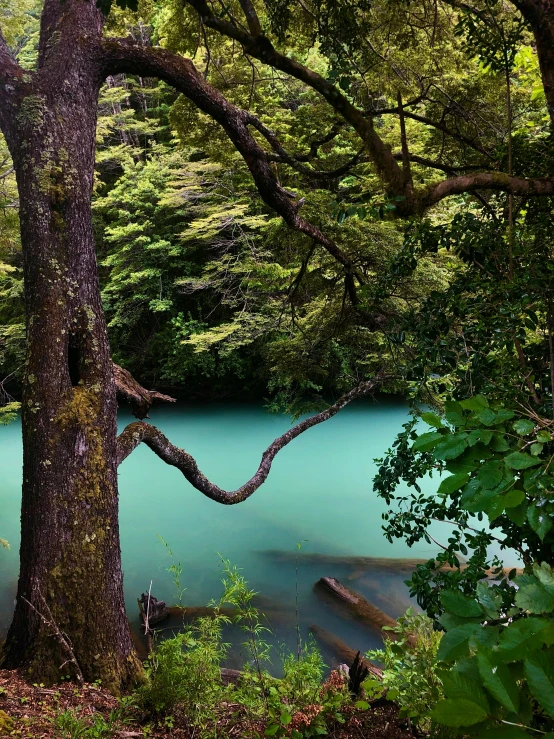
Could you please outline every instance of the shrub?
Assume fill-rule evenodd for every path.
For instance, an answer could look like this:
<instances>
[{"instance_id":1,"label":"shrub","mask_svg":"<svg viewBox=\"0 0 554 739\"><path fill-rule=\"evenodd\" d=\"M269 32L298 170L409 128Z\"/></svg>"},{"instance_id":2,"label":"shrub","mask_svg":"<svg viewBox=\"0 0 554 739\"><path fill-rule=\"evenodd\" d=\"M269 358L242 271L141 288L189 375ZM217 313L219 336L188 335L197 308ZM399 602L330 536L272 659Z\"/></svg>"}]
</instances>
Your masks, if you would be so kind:
<instances>
[{"instance_id":1,"label":"shrub","mask_svg":"<svg viewBox=\"0 0 554 739\"><path fill-rule=\"evenodd\" d=\"M384 627L396 634L396 640L386 640L383 650L374 650L368 653L369 658L383 663L383 686L387 691L387 698L396 702L400 707L400 715L408 717L423 731L427 731L431 728L430 711L443 696L442 684L439 674L437 655L442 634L434 630L433 621L423 614L416 614L411 608L398 619L399 626L394 628Z\"/></svg>"}]
</instances>

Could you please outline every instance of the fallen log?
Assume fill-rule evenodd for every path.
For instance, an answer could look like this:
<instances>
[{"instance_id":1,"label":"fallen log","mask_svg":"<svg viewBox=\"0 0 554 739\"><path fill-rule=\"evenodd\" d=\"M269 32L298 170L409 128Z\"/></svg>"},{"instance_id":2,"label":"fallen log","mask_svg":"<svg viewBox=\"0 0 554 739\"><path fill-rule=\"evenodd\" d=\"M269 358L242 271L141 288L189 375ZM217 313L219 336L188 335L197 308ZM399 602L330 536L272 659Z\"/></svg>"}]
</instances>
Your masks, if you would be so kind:
<instances>
[{"instance_id":1,"label":"fallen log","mask_svg":"<svg viewBox=\"0 0 554 739\"><path fill-rule=\"evenodd\" d=\"M425 559L417 558L390 558L327 554L301 551L263 550L262 554L283 563L303 565L327 565L331 567L339 567L350 568L350 572L346 576L346 580L357 580L369 571L382 570L401 574L413 572L417 566L426 564L430 558ZM521 574L522 568L504 567L503 572L506 576L515 568L517 574ZM458 568L445 564L438 568L443 571L450 571ZM492 569L486 572L487 577L492 577L494 573ZM462 570L467 567L466 563L461 563Z\"/></svg>"},{"instance_id":2,"label":"fallen log","mask_svg":"<svg viewBox=\"0 0 554 739\"><path fill-rule=\"evenodd\" d=\"M359 651L350 647L336 635L316 625L312 625L309 630L317 640L327 649L336 656L339 662L349 665L353 664ZM373 677L381 680L383 675L382 670L369 660L364 658L361 661L363 665Z\"/></svg>"},{"instance_id":3,"label":"fallen log","mask_svg":"<svg viewBox=\"0 0 554 739\"><path fill-rule=\"evenodd\" d=\"M352 569L352 574L356 577L370 569L380 569L402 573L413 571L418 564L425 564L429 559L407 558L389 558L326 554L300 551L299 552L278 550L263 550L262 554L284 563L304 565L324 565L348 567Z\"/></svg>"},{"instance_id":4,"label":"fallen log","mask_svg":"<svg viewBox=\"0 0 554 739\"><path fill-rule=\"evenodd\" d=\"M509 567L502 567L502 574L506 577L508 577L510 573L515 571L515 576L520 575L524 572L523 568ZM458 568L447 564L443 564L439 569L439 571L447 572L454 571L458 570ZM497 568L490 568L485 571L486 577L490 579L496 576L497 572ZM467 564L462 564L459 569L462 571L467 568Z\"/></svg>"},{"instance_id":5,"label":"fallen log","mask_svg":"<svg viewBox=\"0 0 554 739\"><path fill-rule=\"evenodd\" d=\"M398 627L398 622L394 619L366 600L361 595L341 584L337 579L328 577L323 577L316 584L316 591L322 591L326 594L331 595L340 605L345 607L348 611L378 632L383 640L389 639L396 640L397 636L394 631L388 630ZM411 636L408 641L412 641Z\"/></svg>"}]
</instances>

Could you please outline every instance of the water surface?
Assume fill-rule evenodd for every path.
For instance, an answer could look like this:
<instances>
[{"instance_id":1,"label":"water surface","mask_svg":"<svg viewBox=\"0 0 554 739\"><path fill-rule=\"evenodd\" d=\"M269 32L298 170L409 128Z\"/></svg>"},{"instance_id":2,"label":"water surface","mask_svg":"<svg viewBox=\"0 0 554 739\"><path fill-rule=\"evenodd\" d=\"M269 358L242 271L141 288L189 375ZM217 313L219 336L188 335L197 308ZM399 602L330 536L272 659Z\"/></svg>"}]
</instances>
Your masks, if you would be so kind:
<instances>
[{"instance_id":1,"label":"water surface","mask_svg":"<svg viewBox=\"0 0 554 739\"><path fill-rule=\"evenodd\" d=\"M167 466L143 445L120 466L121 537L127 607L131 621L137 621L137 597L152 584L152 593L170 603L175 602L175 589L167 569L172 562L159 537L166 539L183 569L184 603L191 606L204 605L221 594L221 565L219 553L241 569L251 586L263 596L263 604L272 615L276 643L295 644L296 570L298 574L299 621L304 637L312 623L333 631L352 646L363 650L379 645L378 636L359 624L340 616L313 591L313 584L322 576L337 577L395 617L404 611L409 602L404 575L381 569L363 571L347 557L430 557L436 553L436 547L423 543L410 549L400 540L389 545L381 531L381 515L386 506L372 491L371 480L377 469L373 459L383 455L408 417L406 405L387 398L353 403L330 420L307 431L277 455L267 482L248 500L232 507L214 503L192 488L175 468ZM175 443L194 455L203 473L224 489L236 489L254 473L263 451L274 438L290 428L290 418L266 413L260 405L218 405L156 407L151 420ZM10 540L11 551L0 551L0 636L9 624L16 584L22 451L19 424L0 428L0 536ZM437 525L434 536L447 539L447 530ZM437 489L437 479L425 482L429 490ZM121 413L121 426L133 419ZM299 542L298 568L295 561Z\"/></svg>"}]
</instances>

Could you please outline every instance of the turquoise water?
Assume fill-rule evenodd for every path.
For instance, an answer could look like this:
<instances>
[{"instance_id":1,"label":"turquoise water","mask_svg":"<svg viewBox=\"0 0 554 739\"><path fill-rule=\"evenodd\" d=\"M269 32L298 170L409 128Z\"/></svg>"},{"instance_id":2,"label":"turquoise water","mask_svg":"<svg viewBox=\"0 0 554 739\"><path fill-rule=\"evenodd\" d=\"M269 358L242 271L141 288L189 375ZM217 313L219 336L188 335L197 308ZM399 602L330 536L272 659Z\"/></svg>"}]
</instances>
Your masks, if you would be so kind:
<instances>
[{"instance_id":1,"label":"turquoise water","mask_svg":"<svg viewBox=\"0 0 554 739\"><path fill-rule=\"evenodd\" d=\"M407 418L407 406L390 399L354 403L323 424L307 431L277 455L268 481L245 503L228 507L214 503L192 488L177 470L167 466L146 447L137 449L120 467L121 540L128 614L132 622L138 622L136 598L152 584L152 594L174 604L175 589L167 569L172 563L160 535L171 545L176 561L182 564L183 603L190 606L203 606L221 594L221 555L240 567L251 586L263 596L262 604L272 615L275 643L295 644L296 544L302 543L298 559L298 591L299 621L304 636L312 623L331 630L357 650L378 646L379 638L359 624L341 616L314 592L313 585L322 575L339 578L395 617L409 604L405 575L378 568L363 571L347 557L431 557L438 550L424 543L410 549L402 542L388 543L381 532L381 515L385 504L373 494L371 481L376 469L373 459L383 455ZM193 454L204 474L222 487L233 490L251 476L257 467L262 453L272 440L290 427L289 418L268 414L258 405L179 406L154 408L151 419L176 444ZM9 624L17 580L21 458L20 428L15 424L0 428L0 536L10 540L11 551L0 551L0 636ZM436 539L446 538L447 530L438 523L433 533ZM133 419L122 413L121 426ZM436 489L437 480L426 483Z\"/></svg>"}]
</instances>

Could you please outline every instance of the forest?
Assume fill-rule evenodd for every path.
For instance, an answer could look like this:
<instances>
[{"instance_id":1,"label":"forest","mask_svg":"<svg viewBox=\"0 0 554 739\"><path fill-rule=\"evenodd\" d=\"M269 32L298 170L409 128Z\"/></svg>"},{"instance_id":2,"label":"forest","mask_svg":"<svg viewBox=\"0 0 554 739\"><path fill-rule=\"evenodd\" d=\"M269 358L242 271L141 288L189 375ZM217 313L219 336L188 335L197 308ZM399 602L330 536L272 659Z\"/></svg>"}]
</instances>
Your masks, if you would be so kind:
<instances>
[{"instance_id":1,"label":"forest","mask_svg":"<svg viewBox=\"0 0 554 739\"><path fill-rule=\"evenodd\" d=\"M554 739L554 3L545 0L0 0L0 467L0 506L12 506L12 475L22 492L17 583L4 599L2 559L17 556L7 515L0 511L0 595L10 611L10 628L0 626L0 737L306 737ZM299 449L290 489L280 482L284 508L306 488L306 503L295 523L296 540L307 541L322 514L340 520L340 497L361 489L369 505L351 510L343 538L368 542L364 551L311 551L300 542L288 552L265 552L290 573L289 645L277 655L280 632L270 624L283 610L222 553L222 598L183 604L184 583L202 577L200 559L183 564L159 531L175 588L169 608L147 588L156 571L145 575L138 628L123 587L124 477L133 466L145 473L143 447L161 479L170 466L191 521L180 536L194 538L195 499L207 498L241 540L255 535L240 521ZM313 591L375 640L347 643L326 629L299 621L308 569L320 578ZM229 491L180 432L186 423L230 469L242 439L254 474ZM341 474L345 492L312 494L305 441L310 439L326 475ZM241 407L262 414L270 442L260 458L251 456L246 436L259 434L254 416L232 426ZM388 578L404 596L403 606L384 606ZM369 524L392 549L373 549ZM225 409L211 427L201 419L215 408ZM349 471L355 456L369 461L363 472ZM9 447L16 435L23 470ZM270 511L269 528L285 525ZM386 416L394 412L392 438Z\"/></svg>"}]
</instances>

